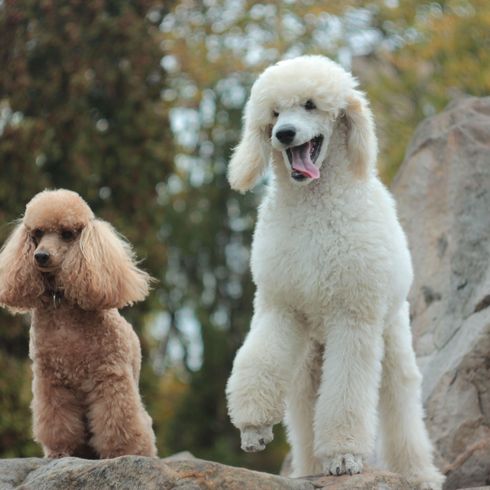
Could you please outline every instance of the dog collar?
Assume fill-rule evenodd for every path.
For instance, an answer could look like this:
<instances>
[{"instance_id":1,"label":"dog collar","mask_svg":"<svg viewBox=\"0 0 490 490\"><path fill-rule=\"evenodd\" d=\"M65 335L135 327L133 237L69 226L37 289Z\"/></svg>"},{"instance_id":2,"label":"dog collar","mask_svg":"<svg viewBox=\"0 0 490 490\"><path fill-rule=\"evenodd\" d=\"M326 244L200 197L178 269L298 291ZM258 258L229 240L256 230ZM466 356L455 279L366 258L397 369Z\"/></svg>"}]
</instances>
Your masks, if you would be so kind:
<instances>
[{"instance_id":1,"label":"dog collar","mask_svg":"<svg viewBox=\"0 0 490 490\"><path fill-rule=\"evenodd\" d=\"M59 290L48 290L47 293L52 300L53 307L56 308L60 305L64 296L63 292Z\"/></svg>"}]
</instances>

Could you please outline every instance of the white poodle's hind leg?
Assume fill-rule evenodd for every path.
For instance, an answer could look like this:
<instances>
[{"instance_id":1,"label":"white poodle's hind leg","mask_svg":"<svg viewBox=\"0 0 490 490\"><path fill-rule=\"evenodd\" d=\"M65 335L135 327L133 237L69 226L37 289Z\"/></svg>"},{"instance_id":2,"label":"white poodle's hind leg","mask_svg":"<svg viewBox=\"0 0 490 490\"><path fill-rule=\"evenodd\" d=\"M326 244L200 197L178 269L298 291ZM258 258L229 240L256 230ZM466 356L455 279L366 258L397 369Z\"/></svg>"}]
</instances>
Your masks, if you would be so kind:
<instances>
[{"instance_id":1,"label":"white poodle's hind leg","mask_svg":"<svg viewBox=\"0 0 490 490\"><path fill-rule=\"evenodd\" d=\"M249 452L260 451L272 440L272 426L281 421L284 415L285 398L295 367L303 356L306 343L306 335L292 312L266 304L257 297L251 329L235 358L231 376L228 381L226 390L229 414L232 422L241 431L242 441L242 449Z\"/></svg>"},{"instance_id":2,"label":"white poodle's hind leg","mask_svg":"<svg viewBox=\"0 0 490 490\"><path fill-rule=\"evenodd\" d=\"M346 315L326 325L326 340L322 379L315 411L315 454L322 462L324 472L335 475L360 473L363 468L363 458L370 454L374 446L379 385L381 376L381 364L383 353L382 326L377 323L370 324L359 322L359 315L353 318Z\"/></svg>"},{"instance_id":3,"label":"white poodle's hind leg","mask_svg":"<svg viewBox=\"0 0 490 490\"><path fill-rule=\"evenodd\" d=\"M441 490L444 477L433 464L433 449L423 419L423 410L421 398L421 375L417 366L414 352L412 346L412 340L409 322L409 308L406 302L387 326L385 334L385 355L383 363L383 372L380 399L380 425L382 440L383 456L390 469L401 474L411 481L419 490Z\"/></svg>"},{"instance_id":4,"label":"white poodle's hind leg","mask_svg":"<svg viewBox=\"0 0 490 490\"><path fill-rule=\"evenodd\" d=\"M310 342L304 358L293 379L289 390L286 405L286 415L285 420L292 452L292 472L290 477L297 477L321 473L322 467L319 461L314 454L314 436L313 427L315 403L320 382L323 357L323 348L317 342Z\"/></svg>"}]
</instances>

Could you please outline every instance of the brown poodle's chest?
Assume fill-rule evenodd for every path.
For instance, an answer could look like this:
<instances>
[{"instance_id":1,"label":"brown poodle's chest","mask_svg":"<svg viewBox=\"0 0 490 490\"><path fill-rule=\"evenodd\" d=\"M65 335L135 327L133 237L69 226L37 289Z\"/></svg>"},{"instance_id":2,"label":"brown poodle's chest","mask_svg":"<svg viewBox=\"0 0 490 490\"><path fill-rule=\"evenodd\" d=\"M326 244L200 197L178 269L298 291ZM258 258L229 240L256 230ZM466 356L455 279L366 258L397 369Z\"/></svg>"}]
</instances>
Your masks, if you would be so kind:
<instances>
[{"instance_id":1,"label":"brown poodle's chest","mask_svg":"<svg viewBox=\"0 0 490 490\"><path fill-rule=\"evenodd\" d=\"M34 370L40 374L45 378L49 378L53 380L53 384L58 384L71 389L81 390L91 378L91 369L89 365L81 359L75 359L65 355L61 355L57 352L51 353L47 352L39 355L34 359Z\"/></svg>"},{"instance_id":2,"label":"brown poodle's chest","mask_svg":"<svg viewBox=\"0 0 490 490\"><path fill-rule=\"evenodd\" d=\"M86 337L63 333L54 327L48 336L34 334L31 339L30 350L30 356L34 363L34 369L44 377L48 377L57 383L67 387L76 388L80 387L86 380L93 377L93 372L97 370L100 357L94 355L94 345L90 343Z\"/></svg>"},{"instance_id":3,"label":"brown poodle's chest","mask_svg":"<svg viewBox=\"0 0 490 490\"><path fill-rule=\"evenodd\" d=\"M114 346L120 344L117 340L117 331L103 318L91 315L68 315L63 311L54 310L53 312L33 315L30 343L30 356L34 364L34 372L39 375L50 378L55 382L67 387L85 391L90 390L93 383L97 378L97 374L103 367L112 362L116 352Z\"/></svg>"}]
</instances>

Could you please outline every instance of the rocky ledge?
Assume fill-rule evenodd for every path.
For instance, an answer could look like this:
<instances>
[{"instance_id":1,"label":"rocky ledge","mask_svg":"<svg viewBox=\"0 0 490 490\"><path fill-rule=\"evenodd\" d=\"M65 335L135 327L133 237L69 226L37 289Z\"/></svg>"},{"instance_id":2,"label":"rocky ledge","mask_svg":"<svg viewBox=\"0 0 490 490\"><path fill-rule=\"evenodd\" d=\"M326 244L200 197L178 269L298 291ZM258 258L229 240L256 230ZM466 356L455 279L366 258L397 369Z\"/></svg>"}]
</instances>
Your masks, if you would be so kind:
<instances>
[{"instance_id":1,"label":"rocky ledge","mask_svg":"<svg viewBox=\"0 0 490 490\"><path fill-rule=\"evenodd\" d=\"M315 476L297 479L288 478L224 465L192 458L189 454L162 459L133 456L126 456L108 460L88 460L76 458L63 458L58 460L35 458L0 460L0 490L74 490L83 489L104 490L108 489L127 490L143 489L148 490L180 489L191 490L207 489L214 490L266 490L312 490L322 488L333 490L413 490L405 480L397 475L383 471L369 470L360 475L336 477L330 476Z\"/></svg>"},{"instance_id":2,"label":"rocky ledge","mask_svg":"<svg viewBox=\"0 0 490 490\"><path fill-rule=\"evenodd\" d=\"M168 490L172 489L189 490L311 490L319 489L336 490L414 490L410 484L400 476L386 471L369 469L359 475L337 477L321 475L295 479L225 465L193 458L189 453L181 453L177 455L163 459L134 456L127 456L106 460L88 460L70 457L60 459L24 458L0 460L0 490L80 490L84 489L99 490ZM490 490L488 486L475 488L470 490Z\"/></svg>"}]
</instances>

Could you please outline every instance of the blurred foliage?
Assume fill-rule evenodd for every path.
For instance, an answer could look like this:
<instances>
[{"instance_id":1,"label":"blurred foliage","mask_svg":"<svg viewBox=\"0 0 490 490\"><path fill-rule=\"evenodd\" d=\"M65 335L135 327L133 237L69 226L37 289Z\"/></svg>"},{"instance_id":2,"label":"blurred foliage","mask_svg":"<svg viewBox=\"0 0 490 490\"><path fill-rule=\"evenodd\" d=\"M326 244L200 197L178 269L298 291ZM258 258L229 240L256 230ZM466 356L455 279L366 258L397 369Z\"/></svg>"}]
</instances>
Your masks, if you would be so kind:
<instances>
[{"instance_id":1,"label":"blurred foliage","mask_svg":"<svg viewBox=\"0 0 490 490\"><path fill-rule=\"evenodd\" d=\"M327 54L355 72L373 104L381 144L380 169L382 178L389 183L399 165L417 122L442 109L451 98L460 94L488 95L490 87L490 3L485 0L422 1L388 0L333 2L322 1L182 0L161 5L148 1L11 1L0 2L0 59L5 69L0 75L0 221L4 223L18 217L29 198L44 187L64 186L81 192L99 216L109 220L134 243L145 267L162 282L144 305L125 312L138 326L144 349L141 390L154 422L161 456L187 449L199 457L276 472L287 449L283 432L277 427L275 442L261 454L243 454L239 448L239 433L228 421L224 391L233 358L249 327L254 290L248 266L251 237L262 187L243 196L231 191L226 181L226 164L240 134L242 110L254 78L268 65L282 58L308 53ZM27 339L26 321L2 314L0 328L0 455L33 455L38 451L29 438ZM9 229L0 227L0 241Z\"/></svg>"},{"instance_id":2,"label":"blurred foliage","mask_svg":"<svg viewBox=\"0 0 490 490\"><path fill-rule=\"evenodd\" d=\"M0 2L0 57L2 69L0 79L0 222L6 223L20 216L31 197L45 188L66 187L79 192L99 216L110 221L134 244L148 271L159 278L165 260L166 248L156 232L165 215L155 185L169 177L172 165L172 146L166 105L161 100L160 93L165 86L165 73L159 62L163 54L159 43L157 26L166 11L148 0L125 2L112 1L88 2L81 1L23 0ZM0 426L0 454L21 456L39 454L39 448L30 441L30 417L26 390L29 385L27 357L28 331L25 318L9 316L3 311L0 315L1 356L0 387L9 386L9 390L1 389ZM140 326L142 313L158 306L157 293L148 302L126 313ZM3 225L0 229L0 242L5 239L11 228ZM143 379L143 389L147 389L154 383Z\"/></svg>"},{"instance_id":3,"label":"blurred foliage","mask_svg":"<svg viewBox=\"0 0 490 490\"><path fill-rule=\"evenodd\" d=\"M382 34L384 42L373 51L373 67L377 72L367 77L366 84L376 113L382 144L380 161L383 178L388 182L393 178L403 158L414 129L421 120L442 110L451 99L466 95L485 96L490 95L490 2L483 0L451 0L435 2L401 0L392 7L386 6L393 2L382 2L375 8L372 25Z\"/></svg>"}]
</instances>

